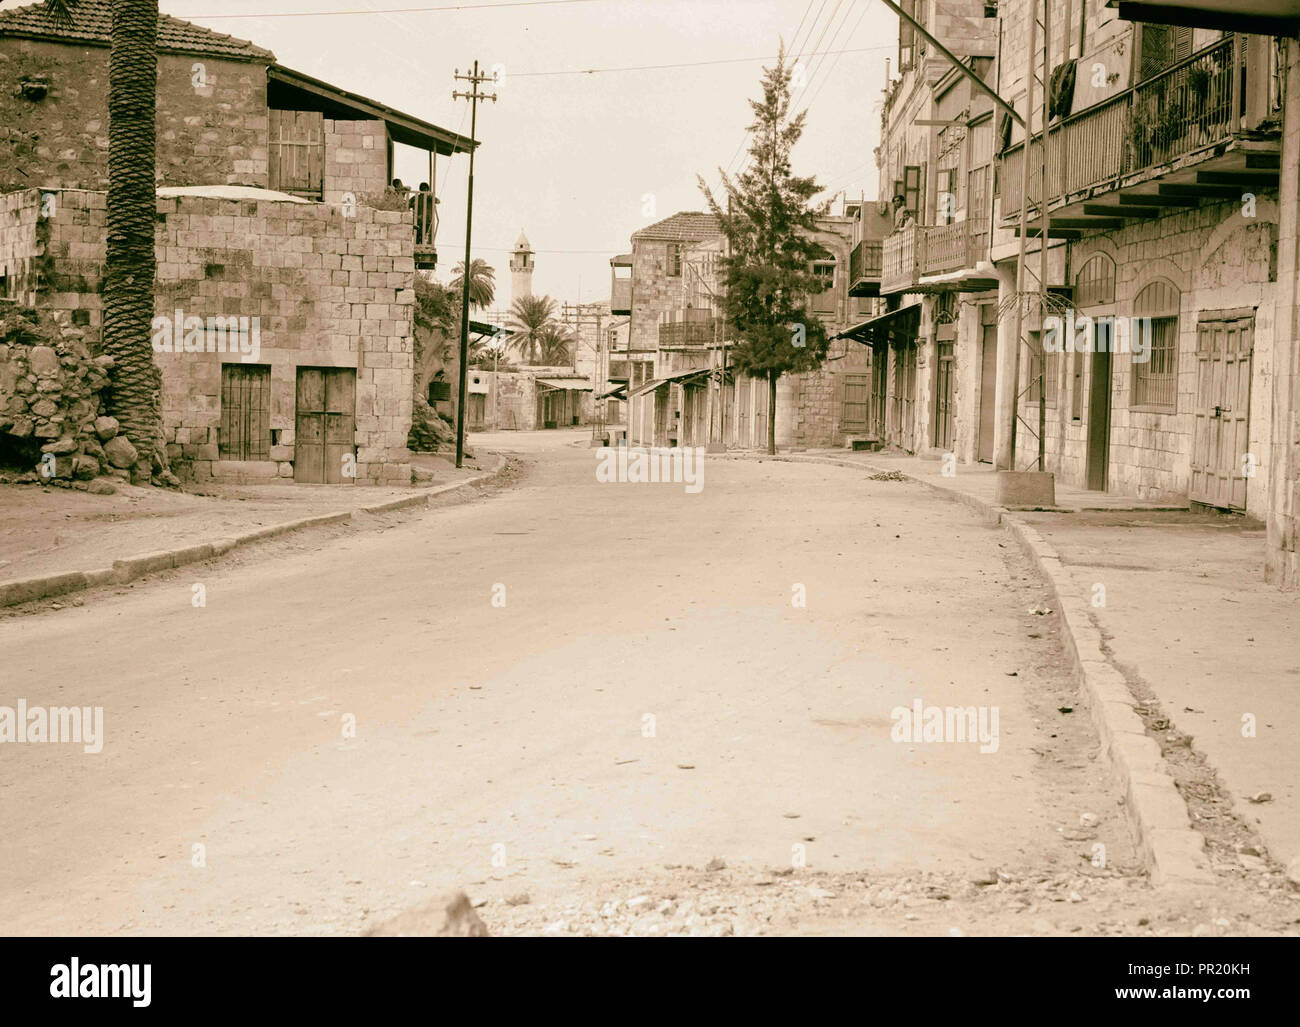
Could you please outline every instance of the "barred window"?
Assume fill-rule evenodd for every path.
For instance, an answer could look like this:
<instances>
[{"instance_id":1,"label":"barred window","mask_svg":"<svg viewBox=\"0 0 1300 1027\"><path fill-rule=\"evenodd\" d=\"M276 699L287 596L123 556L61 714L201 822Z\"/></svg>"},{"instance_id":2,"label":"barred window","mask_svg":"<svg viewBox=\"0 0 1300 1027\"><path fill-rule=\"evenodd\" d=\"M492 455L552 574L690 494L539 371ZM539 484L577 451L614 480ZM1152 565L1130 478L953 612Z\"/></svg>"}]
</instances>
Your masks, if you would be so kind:
<instances>
[{"instance_id":1,"label":"barred window","mask_svg":"<svg viewBox=\"0 0 1300 1027\"><path fill-rule=\"evenodd\" d=\"M1053 408L1057 406L1059 395L1060 361L1061 354L1057 352L1044 353L1044 378L1047 390L1046 405Z\"/></svg>"},{"instance_id":2,"label":"barred window","mask_svg":"<svg viewBox=\"0 0 1300 1027\"><path fill-rule=\"evenodd\" d=\"M1083 265L1075 278L1075 305L1082 312L1093 306L1113 303L1115 299L1115 265L1109 257L1103 254L1096 254Z\"/></svg>"},{"instance_id":3,"label":"barred window","mask_svg":"<svg viewBox=\"0 0 1300 1027\"><path fill-rule=\"evenodd\" d=\"M1164 412L1176 412L1179 291L1173 284L1163 280L1157 280L1146 286L1135 299L1133 313L1135 320L1132 331L1143 333L1149 347L1149 361L1134 364L1132 406L1147 407Z\"/></svg>"}]
</instances>

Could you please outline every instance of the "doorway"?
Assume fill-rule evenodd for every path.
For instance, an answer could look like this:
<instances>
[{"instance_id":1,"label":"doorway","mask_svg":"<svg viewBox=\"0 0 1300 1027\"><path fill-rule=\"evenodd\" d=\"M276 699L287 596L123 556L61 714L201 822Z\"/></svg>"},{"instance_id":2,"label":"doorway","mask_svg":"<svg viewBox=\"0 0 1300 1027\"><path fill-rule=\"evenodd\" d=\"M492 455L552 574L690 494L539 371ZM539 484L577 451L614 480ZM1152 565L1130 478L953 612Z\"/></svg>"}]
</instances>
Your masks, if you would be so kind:
<instances>
[{"instance_id":1,"label":"doorway","mask_svg":"<svg viewBox=\"0 0 1300 1027\"><path fill-rule=\"evenodd\" d=\"M1198 374L1189 494L1190 501L1227 509L1245 510L1248 475L1253 476L1255 463L1249 444L1249 418L1251 379L1253 360L1253 330L1254 314L1203 320L1198 325Z\"/></svg>"},{"instance_id":2,"label":"doorway","mask_svg":"<svg viewBox=\"0 0 1300 1027\"><path fill-rule=\"evenodd\" d=\"M1088 408L1086 489L1105 492L1108 486L1109 446L1111 411L1111 351L1114 338L1114 322L1109 319L1098 319L1095 323L1094 350L1092 354Z\"/></svg>"},{"instance_id":3,"label":"doorway","mask_svg":"<svg viewBox=\"0 0 1300 1027\"><path fill-rule=\"evenodd\" d=\"M301 483L354 483L356 478L355 447L355 370L348 368L298 368L296 393L294 481Z\"/></svg>"},{"instance_id":4,"label":"doorway","mask_svg":"<svg viewBox=\"0 0 1300 1027\"><path fill-rule=\"evenodd\" d=\"M985 323L982 327L977 458L979 462L992 463L994 456L994 440L996 425L996 394L998 351L998 326L996 322L997 306L987 305L982 308L985 318L991 317L995 319L992 323Z\"/></svg>"}]
</instances>

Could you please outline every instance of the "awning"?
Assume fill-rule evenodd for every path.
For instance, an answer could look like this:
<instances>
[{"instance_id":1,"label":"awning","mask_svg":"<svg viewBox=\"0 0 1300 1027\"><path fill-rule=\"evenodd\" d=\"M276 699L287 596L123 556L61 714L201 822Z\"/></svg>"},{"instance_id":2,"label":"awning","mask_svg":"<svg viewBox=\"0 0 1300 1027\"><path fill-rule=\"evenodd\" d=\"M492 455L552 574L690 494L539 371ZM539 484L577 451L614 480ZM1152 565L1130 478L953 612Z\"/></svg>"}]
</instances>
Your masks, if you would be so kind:
<instances>
[{"instance_id":1,"label":"awning","mask_svg":"<svg viewBox=\"0 0 1300 1027\"><path fill-rule=\"evenodd\" d=\"M622 399L626 398L626 393L627 387L626 383L621 383L611 387L605 391L598 394L596 398L600 399L615 398Z\"/></svg>"},{"instance_id":2,"label":"awning","mask_svg":"<svg viewBox=\"0 0 1300 1027\"><path fill-rule=\"evenodd\" d=\"M399 143L445 155L468 151L480 143L383 104L278 64L267 67L267 105L273 109L321 111L326 117L347 120L383 120L387 126L390 137Z\"/></svg>"},{"instance_id":3,"label":"awning","mask_svg":"<svg viewBox=\"0 0 1300 1027\"><path fill-rule=\"evenodd\" d=\"M870 318L835 335L833 339L848 338L858 342L865 343L890 341L891 337L900 336L914 337L915 331L919 326L920 306L916 304Z\"/></svg>"},{"instance_id":4,"label":"awning","mask_svg":"<svg viewBox=\"0 0 1300 1027\"><path fill-rule=\"evenodd\" d=\"M469 322L469 332L475 334L482 336L493 336L500 330L495 326L489 323L481 322L471 319Z\"/></svg>"},{"instance_id":5,"label":"awning","mask_svg":"<svg viewBox=\"0 0 1300 1027\"><path fill-rule=\"evenodd\" d=\"M665 385L675 382L684 382L689 379L709 374L710 368L696 368L690 370L675 372L660 378L650 379L630 392L632 397L639 396Z\"/></svg>"},{"instance_id":6,"label":"awning","mask_svg":"<svg viewBox=\"0 0 1300 1027\"><path fill-rule=\"evenodd\" d=\"M545 387L557 390L580 391L592 391L593 387L587 379L537 378L536 382Z\"/></svg>"}]
</instances>

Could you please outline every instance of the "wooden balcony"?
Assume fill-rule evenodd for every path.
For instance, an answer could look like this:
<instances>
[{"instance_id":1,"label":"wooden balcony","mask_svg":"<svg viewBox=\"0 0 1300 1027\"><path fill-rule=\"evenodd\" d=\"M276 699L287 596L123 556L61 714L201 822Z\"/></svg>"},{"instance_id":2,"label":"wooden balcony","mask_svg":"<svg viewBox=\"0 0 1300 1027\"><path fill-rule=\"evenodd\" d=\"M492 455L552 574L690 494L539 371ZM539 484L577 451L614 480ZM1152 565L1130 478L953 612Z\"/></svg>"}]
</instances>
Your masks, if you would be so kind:
<instances>
[{"instance_id":1,"label":"wooden balcony","mask_svg":"<svg viewBox=\"0 0 1300 1027\"><path fill-rule=\"evenodd\" d=\"M696 348L711 346L716 342L725 338L723 319L710 318L705 320L689 320L664 323L659 324L658 335L659 347L667 349Z\"/></svg>"},{"instance_id":2,"label":"wooden balcony","mask_svg":"<svg viewBox=\"0 0 1300 1027\"><path fill-rule=\"evenodd\" d=\"M996 280L988 263L989 233L987 219L974 219L938 226L908 225L885 240L883 246L880 294L885 295L902 292L981 291L996 287Z\"/></svg>"},{"instance_id":3,"label":"wooden balcony","mask_svg":"<svg viewBox=\"0 0 1300 1027\"><path fill-rule=\"evenodd\" d=\"M855 297L871 297L880 295L883 253L883 240L862 239L853 249L850 254L849 295Z\"/></svg>"},{"instance_id":4,"label":"wooden balcony","mask_svg":"<svg viewBox=\"0 0 1300 1027\"><path fill-rule=\"evenodd\" d=\"M438 224L437 206L430 193L416 193L412 204L413 228L415 236L414 259L416 269L435 269L437 260L437 252L435 242Z\"/></svg>"},{"instance_id":5,"label":"wooden balcony","mask_svg":"<svg viewBox=\"0 0 1300 1027\"><path fill-rule=\"evenodd\" d=\"M1114 230L1131 218L1159 216L1166 207L1192 207L1205 200L1240 199L1242 192L1277 187L1280 165L1280 145L1275 132L1255 130L1263 119L1247 97L1259 90L1267 61L1261 52L1246 62L1247 37L1232 34L1130 89L1051 125L1047 181L1049 236L1076 239L1088 230ZM1025 189L1025 143L1013 145L1001 156L1001 214L1005 227L1018 226L1022 196L1027 198L1031 218L1037 217L1041 199L1041 132L1029 145L1029 183ZM1030 220L1029 235L1041 234L1041 226Z\"/></svg>"}]
</instances>

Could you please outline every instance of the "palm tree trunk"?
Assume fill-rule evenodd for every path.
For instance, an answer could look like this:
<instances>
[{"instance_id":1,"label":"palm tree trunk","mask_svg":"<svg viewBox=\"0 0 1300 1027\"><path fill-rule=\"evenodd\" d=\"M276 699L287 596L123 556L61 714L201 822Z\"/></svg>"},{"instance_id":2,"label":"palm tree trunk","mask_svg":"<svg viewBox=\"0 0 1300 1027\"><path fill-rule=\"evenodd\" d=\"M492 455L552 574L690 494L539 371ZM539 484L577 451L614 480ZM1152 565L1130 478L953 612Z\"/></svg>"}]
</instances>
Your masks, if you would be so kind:
<instances>
[{"instance_id":1,"label":"palm tree trunk","mask_svg":"<svg viewBox=\"0 0 1300 1027\"><path fill-rule=\"evenodd\" d=\"M148 484L154 472L167 470L161 418L161 377L153 358L151 339L155 274L154 228L156 207L155 158L157 67L157 0L112 0L109 82L109 181L106 205L107 243L103 298L103 348L114 360L110 408L140 456L131 474L134 482Z\"/></svg>"},{"instance_id":2,"label":"palm tree trunk","mask_svg":"<svg viewBox=\"0 0 1300 1027\"><path fill-rule=\"evenodd\" d=\"M777 380L779 372L775 371L768 371L768 396L769 402L767 432L767 454L776 455L775 427Z\"/></svg>"}]
</instances>

